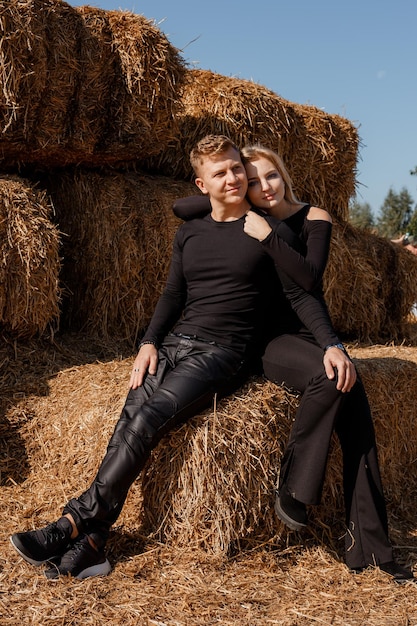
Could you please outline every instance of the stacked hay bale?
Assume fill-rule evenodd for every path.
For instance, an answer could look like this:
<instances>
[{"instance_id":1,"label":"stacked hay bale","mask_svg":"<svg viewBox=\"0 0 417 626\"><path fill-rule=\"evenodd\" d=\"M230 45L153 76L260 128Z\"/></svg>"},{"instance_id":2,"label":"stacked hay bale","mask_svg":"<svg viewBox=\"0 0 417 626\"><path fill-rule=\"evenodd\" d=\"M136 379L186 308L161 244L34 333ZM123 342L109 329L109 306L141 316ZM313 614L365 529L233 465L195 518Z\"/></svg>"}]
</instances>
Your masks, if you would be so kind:
<instances>
[{"instance_id":1,"label":"stacked hay bale","mask_svg":"<svg viewBox=\"0 0 417 626\"><path fill-rule=\"evenodd\" d=\"M135 341L148 324L166 277L174 234L179 222L171 210L174 199L191 193L192 183L116 171L99 172L77 169L68 169L63 173L43 178L42 183L48 191L56 209L56 218L62 231L67 234L62 240L62 248L65 261L61 275L62 283L70 295L64 303L61 319L64 328L76 328L105 338L116 337Z\"/></svg>"},{"instance_id":2,"label":"stacked hay bale","mask_svg":"<svg viewBox=\"0 0 417 626\"><path fill-rule=\"evenodd\" d=\"M319 206L324 206L336 217L347 220L349 199L355 192L356 163L359 140L357 130L351 122L339 116L327 114L316 107L298 105L287 101L268 89L251 81L222 76L206 70L189 70L182 100L184 106L179 114L180 133L173 144L158 157L149 160L149 167L173 177L192 179L192 174L188 154L197 141L206 134L219 133L228 135L240 146L253 143L260 143L280 153L288 167L294 182L298 197L307 199Z\"/></svg>"},{"instance_id":3,"label":"stacked hay bale","mask_svg":"<svg viewBox=\"0 0 417 626\"><path fill-rule=\"evenodd\" d=\"M334 237L325 284L330 311L339 332L359 340L384 340L400 336L407 313L417 298L417 259L382 239L354 229L347 222L349 198L354 194L359 137L351 122L313 107L292 104L262 86L200 70L186 70L184 62L162 33L142 15L83 7L76 9L59 0L11 0L1 6L0 91L0 164L4 171L24 173L25 178L3 176L2 277L0 296L0 324L19 336L41 334L58 315L60 297L58 239L62 246L62 316L67 328L110 339L115 336L135 341L149 319L164 282L176 223L170 210L174 198L194 193L187 154L196 141L207 133L226 133L239 144L260 142L281 152L291 172L298 196L329 210L335 221ZM252 535L268 539L274 532L271 491L297 399L288 392L258 379L218 407L199 416L164 441L149 463L143 485L148 525L160 529L161 537L182 545L193 543L223 552ZM125 386L112 387L127 379L131 361L108 365L72 368L51 382L51 395L36 401L36 392L8 410L12 423L19 423L13 410L36 416L20 429L27 447L34 442L38 468L18 496L24 498L26 488L35 493L37 511L45 499L45 487L57 478L49 460L62 454L62 493L82 489L93 474L119 410ZM380 404L382 422L388 399L396 392L387 375ZM331 505L339 509L340 465L334 471ZM394 498L401 470L395 463L387 474ZM394 381L415 375L415 365L405 369L393 364ZM414 447L404 451L396 439L396 459L415 460ZM134 526L138 511L127 508L122 520ZM383 464L390 468L391 437L383 454ZM410 421L397 432L411 441ZM373 369L369 380L384 375L383 366ZM390 417L397 422L410 414L391 412ZM407 408L399 387L398 410ZM58 495L42 506L58 506ZM68 466L78 463L78 472L68 473ZM102 415L112 417L102 428Z\"/></svg>"},{"instance_id":4,"label":"stacked hay bale","mask_svg":"<svg viewBox=\"0 0 417 626\"><path fill-rule=\"evenodd\" d=\"M187 70L181 57L155 25L142 16L120 11L106 11L86 6L74 8L59 0L12 0L0 8L1 39L0 164L4 171L21 172L39 186L39 180L55 204L55 220L63 234L62 304L64 328L83 329L106 337L118 332L134 341L145 327L163 284L173 232L164 225L171 222L170 205L175 196L193 194L188 153L197 140L208 133L226 133L239 144L260 142L281 153L290 170L298 196L328 209L340 227L336 227L333 248L326 277L326 293L336 328L342 335L369 342L401 337L409 309L417 299L414 277L417 263L386 241L354 231L346 225L349 200L354 193L359 136L353 124L337 115L330 115L314 107L297 105L252 82L218 75L206 70ZM140 207L141 230L149 235L135 239L131 228ZM396 281L385 278L383 258L391 260L389 276L396 267ZM133 167L156 174L152 177L128 172ZM144 203L152 196L152 210L144 211ZM160 205L160 227L156 218L156 205ZM124 199L117 209L113 199ZM109 174L108 165L118 169ZM102 201L108 209L98 210Z\"/></svg>"},{"instance_id":5,"label":"stacked hay bale","mask_svg":"<svg viewBox=\"0 0 417 626\"><path fill-rule=\"evenodd\" d=\"M81 163L100 166L106 163L136 159L142 154L155 155L163 151L176 136L180 90L185 70L184 64L177 51L153 23L142 16L120 11L106 11L89 7L74 8L59 0L10 0L0 9L1 45L0 80L2 84L0 107L0 122L2 130L0 145L0 166L10 168L20 164L50 167Z\"/></svg>"},{"instance_id":6,"label":"stacked hay bale","mask_svg":"<svg viewBox=\"0 0 417 626\"><path fill-rule=\"evenodd\" d=\"M387 239L357 228L346 222L334 223L329 260L324 277L325 296L334 325L342 337L366 343L383 343L391 341L401 341L409 336L409 314L417 298L417 262L416 257Z\"/></svg>"},{"instance_id":7,"label":"stacked hay bale","mask_svg":"<svg viewBox=\"0 0 417 626\"><path fill-rule=\"evenodd\" d=\"M157 226L156 205L160 202L159 212L170 214L163 191L154 201L154 209L148 211L149 221L143 208L152 187L151 179L120 174L115 185L114 177L96 175L87 169L108 164L136 162L140 155L159 155L177 134L177 115L185 66L177 51L151 21L133 13L81 7L77 9L59 0L11 0L0 7L0 126L0 166L4 172L24 173L21 186L35 195L42 173L48 171L53 181L50 191L43 187L50 197L54 194L56 213L48 215L63 232L62 297L65 311L77 311L68 321L78 328L86 327L93 332L121 332L133 339L146 323L157 296L147 300L146 292L157 293L164 279L171 239L163 235L166 219L161 215L161 228ZM42 291L29 291L27 307L16 306L16 300L22 301L22 285L3 260L3 271L8 270L8 308L0 318L2 325L19 336L45 331L45 311L39 311L37 324L27 312L45 303L40 296ZM27 246L30 262L26 264L27 281L39 282L39 267L50 268L42 262L43 246ZM74 190L66 194L56 189L68 189L69 167L75 163L79 168ZM25 228L36 238L37 215L26 210ZM50 306L48 321L58 322L57 310L59 295L57 291L54 305ZM10 239L15 231L9 223L9 247L19 251L19 240ZM3 195L13 196L16 186L4 178L1 189L11 186ZM141 236L133 242L138 230L138 220L126 234L140 209ZM119 246L125 260L118 265L112 256ZM102 211L96 209L100 198L108 205ZM57 273L55 268L49 279L53 284ZM112 207L111 201L117 197L120 205ZM129 187L130 200L126 202L126 191ZM98 179L104 188L98 191ZM162 241L155 244L159 232ZM57 227L50 221L50 231Z\"/></svg>"},{"instance_id":8,"label":"stacked hay bale","mask_svg":"<svg viewBox=\"0 0 417 626\"><path fill-rule=\"evenodd\" d=\"M47 329L53 331L59 319L60 288L59 283L60 262L59 251L59 233L52 221L52 208L49 200L44 192L34 189L29 182L14 176L2 175L0 179L0 325L15 336L25 338L41 334Z\"/></svg>"}]
</instances>

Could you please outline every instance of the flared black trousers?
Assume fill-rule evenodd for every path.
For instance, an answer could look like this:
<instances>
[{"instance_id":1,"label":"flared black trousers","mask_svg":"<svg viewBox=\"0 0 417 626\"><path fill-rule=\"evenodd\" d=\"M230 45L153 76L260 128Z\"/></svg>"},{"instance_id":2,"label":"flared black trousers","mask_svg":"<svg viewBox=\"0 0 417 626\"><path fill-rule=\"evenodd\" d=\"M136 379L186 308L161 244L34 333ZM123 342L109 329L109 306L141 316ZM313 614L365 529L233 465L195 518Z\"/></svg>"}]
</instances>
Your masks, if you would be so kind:
<instances>
[{"instance_id":1,"label":"flared black trousers","mask_svg":"<svg viewBox=\"0 0 417 626\"><path fill-rule=\"evenodd\" d=\"M336 432L340 441L343 457L343 481L347 528L345 546L345 557L347 565L352 568L360 568L393 560L391 544L388 537L387 514L378 461L374 430L369 403L362 382L358 379L351 391L345 394L337 390L336 381L327 379L323 364L323 351L308 333L295 335L283 335L270 342L263 357L264 372L268 379L298 391L302 395L281 464L279 479L280 486L286 485L293 497L306 504L319 504L321 496L332 433Z\"/></svg>"}]
</instances>

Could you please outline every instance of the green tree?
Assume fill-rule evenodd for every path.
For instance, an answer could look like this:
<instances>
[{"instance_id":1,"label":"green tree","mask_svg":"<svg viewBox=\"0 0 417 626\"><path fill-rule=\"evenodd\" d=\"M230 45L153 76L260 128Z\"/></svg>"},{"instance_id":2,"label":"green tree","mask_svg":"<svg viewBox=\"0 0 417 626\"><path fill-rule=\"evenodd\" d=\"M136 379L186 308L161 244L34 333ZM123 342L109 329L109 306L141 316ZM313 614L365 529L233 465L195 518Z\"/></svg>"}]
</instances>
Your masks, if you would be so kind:
<instances>
[{"instance_id":1,"label":"green tree","mask_svg":"<svg viewBox=\"0 0 417 626\"><path fill-rule=\"evenodd\" d=\"M411 234L417 239L417 207L416 207L413 212L410 219L407 229L407 231Z\"/></svg>"},{"instance_id":2,"label":"green tree","mask_svg":"<svg viewBox=\"0 0 417 626\"><path fill-rule=\"evenodd\" d=\"M378 230L381 235L389 238L393 238L409 230L409 224L414 212L413 199L405 187L397 194L391 187L381 207L379 215L376 223Z\"/></svg>"},{"instance_id":3,"label":"green tree","mask_svg":"<svg viewBox=\"0 0 417 626\"><path fill-rule=\"evenodd\" d=\"M371 207L368 203L359 203L356 199L352 199L349 204L349 220L355 227L363 229L372 229L375 225L374 218Z\"/></svg>"}]
</instances>

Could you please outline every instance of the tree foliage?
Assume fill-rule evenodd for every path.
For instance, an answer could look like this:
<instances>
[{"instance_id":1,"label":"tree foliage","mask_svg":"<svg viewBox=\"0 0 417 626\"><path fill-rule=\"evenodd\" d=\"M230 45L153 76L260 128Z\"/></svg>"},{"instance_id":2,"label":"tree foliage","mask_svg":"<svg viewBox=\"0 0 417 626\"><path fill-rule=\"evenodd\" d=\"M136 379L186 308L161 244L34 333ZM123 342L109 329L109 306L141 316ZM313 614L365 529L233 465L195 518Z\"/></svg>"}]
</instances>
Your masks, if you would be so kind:
<instances>
[{"instance_id":1,"label":"tree foliage","mask_svg":"<svg viewBox=\"0 0 417 626\"><path fill-rule=\"evenodd\" d=\"M349 220L355 227L363 229L372 229L375 225L373 213L371 207L369 203L361 203L354 199L349 203Z\"/></svg>"},{"instance_id":2,"label":"tree foliage","mask_svg":"<svg viewBox=\"0 0 417 626\"><path fill-rule=\"evenodd\" d=\"M382 206L376 224L377 228L380 235L390 238L394 238L408 231L411 232L410 223L412 222L417 224L417 216L414 215L416 211L413 205L413 199L406 188L402 188L400 192L396 193L391 187Z\"/></svg>"}]
</instances>

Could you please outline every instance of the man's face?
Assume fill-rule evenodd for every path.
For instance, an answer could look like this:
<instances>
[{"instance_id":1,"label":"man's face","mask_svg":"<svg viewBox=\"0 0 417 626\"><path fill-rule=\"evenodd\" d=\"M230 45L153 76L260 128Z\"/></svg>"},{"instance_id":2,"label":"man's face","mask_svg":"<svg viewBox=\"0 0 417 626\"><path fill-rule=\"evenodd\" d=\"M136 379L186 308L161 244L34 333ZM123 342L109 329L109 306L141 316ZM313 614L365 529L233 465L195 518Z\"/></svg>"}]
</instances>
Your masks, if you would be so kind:
<instances>
[{"instance_id":1,"label":"man's face","mask_svg":"<svg viewBox=\"0 0 417 626\"><path fill-rule=\"evenodd\" d=\"M203 193L209 195L212 206L221 205L222 207L239 205L245 198L247 190L247 176L238 151L230 147L228 150L220 154L205 157L199 167L198 176L196 179L196 184Z\"/></svg>"}]
</instances>

